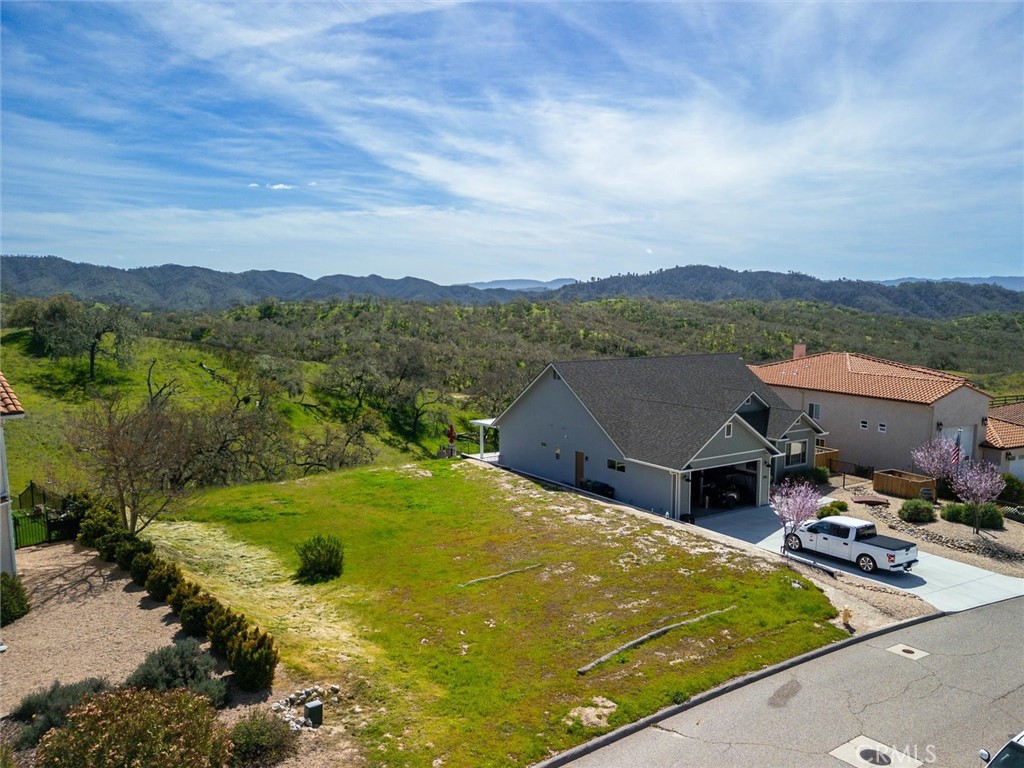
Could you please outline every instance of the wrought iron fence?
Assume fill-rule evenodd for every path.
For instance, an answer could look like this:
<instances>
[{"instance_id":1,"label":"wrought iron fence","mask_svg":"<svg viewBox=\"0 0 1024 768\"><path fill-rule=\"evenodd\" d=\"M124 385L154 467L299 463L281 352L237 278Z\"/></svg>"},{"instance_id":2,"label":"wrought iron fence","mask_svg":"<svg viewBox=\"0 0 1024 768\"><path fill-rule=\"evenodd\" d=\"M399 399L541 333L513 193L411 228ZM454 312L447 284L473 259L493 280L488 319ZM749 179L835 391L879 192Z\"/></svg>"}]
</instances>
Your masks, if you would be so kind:
<instances>
[{"instance_id":1,"label":"wrought iron fence","mask_svg":"<svg viewBox=\"0 0 1024 768\"><path fill-rule=\"evenodd\" d=\"M40 544L74 539L78 533L80 519L69 501L63 497L47 491L31 481L29 486L12 501L12 516L16 549Z\"/></svg>"}]
</instances>

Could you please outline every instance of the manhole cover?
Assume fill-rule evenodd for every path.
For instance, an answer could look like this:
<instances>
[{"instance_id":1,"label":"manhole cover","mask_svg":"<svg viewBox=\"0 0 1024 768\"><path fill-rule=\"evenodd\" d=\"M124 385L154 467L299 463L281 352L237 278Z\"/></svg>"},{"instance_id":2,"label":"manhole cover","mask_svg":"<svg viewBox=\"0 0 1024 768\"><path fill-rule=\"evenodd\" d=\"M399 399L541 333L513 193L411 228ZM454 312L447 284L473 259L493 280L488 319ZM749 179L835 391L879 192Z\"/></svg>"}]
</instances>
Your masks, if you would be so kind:
<instances>
[{"instance_id":1,"label":"manhole cover","mask_svg":"<svg viewBox=\"0 0 1024 768\"><path fill-rule=\"evenodd\" d=\"M887 755L877 750L869 748L866 748L859 751L858 756L869 765L888 766L892 763L892 759Z\"/></svg>"}]
</instances>

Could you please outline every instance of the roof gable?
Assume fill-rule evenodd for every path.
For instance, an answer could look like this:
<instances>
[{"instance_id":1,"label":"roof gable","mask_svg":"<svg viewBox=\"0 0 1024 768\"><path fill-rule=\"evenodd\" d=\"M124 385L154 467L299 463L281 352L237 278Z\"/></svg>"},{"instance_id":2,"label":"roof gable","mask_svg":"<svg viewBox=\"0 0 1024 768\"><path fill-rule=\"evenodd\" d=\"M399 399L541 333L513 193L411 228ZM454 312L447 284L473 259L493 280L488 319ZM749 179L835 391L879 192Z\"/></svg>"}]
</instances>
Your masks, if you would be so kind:
<instances>
[{"instance_id":1,"label":"roof gable","mask_svg":"<svg viewBox=\"0 0 1024 768\"><path fill-rule=\"evenodd\" d=\"M923 367L907 365L855 353L827 352L780 362L750 367L761 380L771 385L924 404L930 404L963 387L978 391L963 377Z\"/></svg>"},{"instance_id":2,"label":"roof gable","mask_svg":"<svg viewBox=\"0 0 1024 768\"><path fill-rule=\"evenodd\" d=\"M771 389L750 372L739 356L730 354L576 361L552 363L553 368L627 458L661 466L681 468L686 465L753 394L763 401L773 412L761 437L777 438L797 420L799 412L789 408ZM773 433L776 423L785 425L781 430Z\"/></svg>"},{"instance_id":3,"label":"roof gable","mask_svg":"<svg viewBox=\"0 0 1024 768\"><path fill-rule=\"evenodd\" d=\"M992 416L989 416L986 426L986 435L984 444L1000 450L1013 449L1024 447L1024 423L1017 423Z\"/></svg>"}]
</instances>

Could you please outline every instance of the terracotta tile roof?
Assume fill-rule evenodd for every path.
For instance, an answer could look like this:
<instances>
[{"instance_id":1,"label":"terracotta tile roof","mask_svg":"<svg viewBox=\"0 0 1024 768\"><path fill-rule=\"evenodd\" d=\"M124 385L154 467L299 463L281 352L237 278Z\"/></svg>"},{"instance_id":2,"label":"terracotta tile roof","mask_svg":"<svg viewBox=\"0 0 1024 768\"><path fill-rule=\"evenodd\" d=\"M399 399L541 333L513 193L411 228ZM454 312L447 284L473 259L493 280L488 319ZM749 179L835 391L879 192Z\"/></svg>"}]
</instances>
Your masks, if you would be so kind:
<instances>
[{"instance_id":1,"label":"terracotta tile roof","mask_svg":"<svg viewBox=\"0 0 1024 768\"><path fill-rule=\"evenodd\" d=\"M796 359L750 367L765 382L772 385L924 404L931 404L962 386L973 387L966 378L922 367L907 365L854 353L827 352Z\"/></svg>"},{"instance_id":2,"label":"terracotta tile roof","mask_svg":"<svg viewBox=\"0 0 1024 768\"><path fill-rule=\"evenodd\" d=\"M24 415L25 411L13 390L8 383L1 371L0 374L0 416L4 417L9 416Z\"/></svg>"},{"instance_id":3,"label":"terracotta tile roof","mask_svg":"<svg viewBox=\"0 0 1024 768\"><path fill-rule=\"evenodd\" d=\"M990 408L988 413L989 417L1019 425L1024 425L1024 402L1003 405Z\"/></svg>"},{"instance_id":4,"label":"terracotta tile roof","mask_svg":"<svg viewBox=\"0 0 1024 768\"><path fill-rule=\"evenodd\" d=\"M1014 449L1024 447L1024 425L1003 420L990 415L987 422L985 444L998 449Z\"/></svg>"}]
</instances>

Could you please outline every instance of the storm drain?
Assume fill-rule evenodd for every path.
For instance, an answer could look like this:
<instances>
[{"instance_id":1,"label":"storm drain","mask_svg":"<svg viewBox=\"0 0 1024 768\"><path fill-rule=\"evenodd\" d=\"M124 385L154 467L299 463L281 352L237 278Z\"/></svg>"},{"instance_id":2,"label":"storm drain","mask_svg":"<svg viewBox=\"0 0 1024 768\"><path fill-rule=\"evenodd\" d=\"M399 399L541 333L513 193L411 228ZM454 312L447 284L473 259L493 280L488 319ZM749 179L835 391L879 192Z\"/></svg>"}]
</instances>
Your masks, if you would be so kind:
<instances>
[{"instance_id":1,"label":"storm drain","mask_svg":"<svg viewBox=\"0 0 1024 768\"><path fill-rule=\"evenodd\" d=\"M891 747L864 736L860 736L832 750L829 754L846 763L857 768L869 768L873 766L889 766L893 768L917 768L924 763Z\"/></svg>"},{"instance_id":2,"label":"storm drain","mask_svg":"<svg viewBox=\"0 0 1024 768\"><path fill-rule=\"evenodd\" d=\"M930 653L903 644L898 644L885 649L888 651L897 655L916 660L923 658L931 654Z\"/></svg>"}]
</instances>

